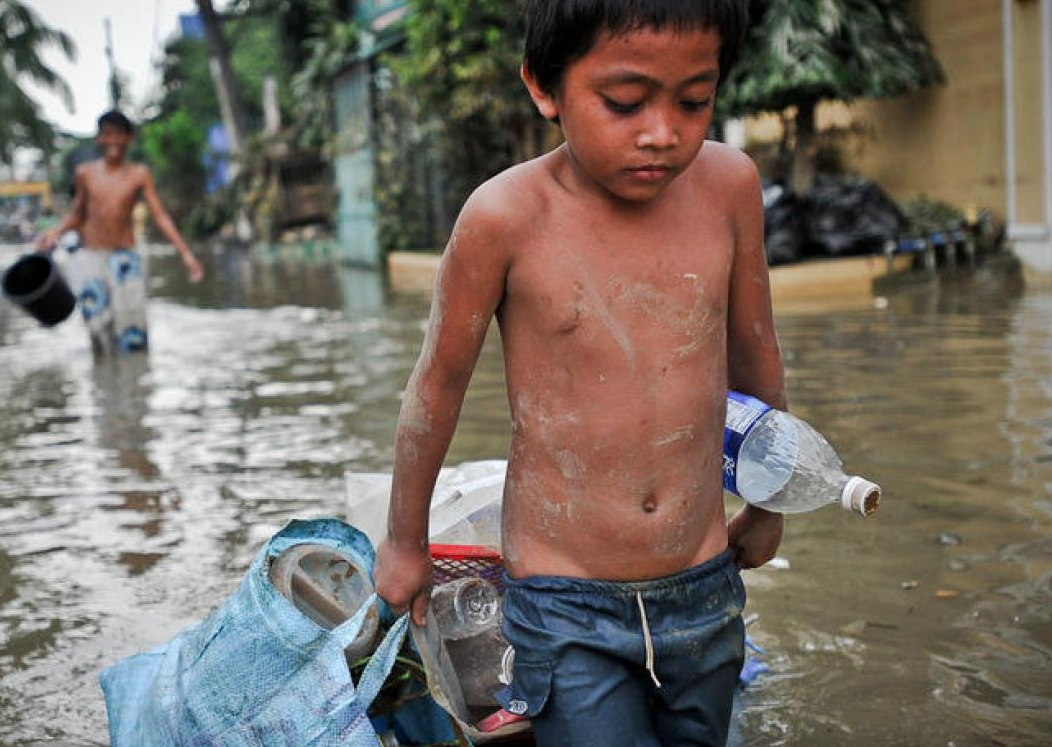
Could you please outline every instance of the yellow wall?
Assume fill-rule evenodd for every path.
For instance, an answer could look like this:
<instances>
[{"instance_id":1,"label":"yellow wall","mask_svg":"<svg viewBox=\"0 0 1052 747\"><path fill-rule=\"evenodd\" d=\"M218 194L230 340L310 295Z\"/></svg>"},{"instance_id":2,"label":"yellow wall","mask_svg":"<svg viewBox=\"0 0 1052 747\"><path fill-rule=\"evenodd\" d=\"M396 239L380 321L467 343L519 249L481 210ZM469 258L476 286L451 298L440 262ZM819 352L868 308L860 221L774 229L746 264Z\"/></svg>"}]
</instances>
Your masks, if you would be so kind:
<instances>
[{"instance_id":1,"label":"yellow wall","mask_svg":"<svg viewBox=\"0 0 1052 747\"><path fill-rule=\"evenodd\" d=\"M898 200L922 194L963 207L973 204L990 209L1003 218L1006 200L1005 181L1003 53L1001 3L997 0L917 0L911 6L946 73L947 83L908 96L876 101L858 101L849 106L825 104L819 111L819 127L846 122L855 116L870 126L873 139L863 139L857 147L845 148L848 168L875 179ZM749 138L767 139L776 128L769 119L749 124Z\"/></svg>"},{"instance_id":2,"label":"yellow wall","mask_svg":"<svg viewBox=\"0 0 1052 747\"><path fill-rule=\"evenodd\" d=\"M1015 120L1016 220L1020 223L1042 224L1050 219L1045 214L1043 131L1042 126L1042 100L1040 3L1033 0L1017 0L1012 3L1013 21L1013 99Z\"/></svg>"}]
</instances>

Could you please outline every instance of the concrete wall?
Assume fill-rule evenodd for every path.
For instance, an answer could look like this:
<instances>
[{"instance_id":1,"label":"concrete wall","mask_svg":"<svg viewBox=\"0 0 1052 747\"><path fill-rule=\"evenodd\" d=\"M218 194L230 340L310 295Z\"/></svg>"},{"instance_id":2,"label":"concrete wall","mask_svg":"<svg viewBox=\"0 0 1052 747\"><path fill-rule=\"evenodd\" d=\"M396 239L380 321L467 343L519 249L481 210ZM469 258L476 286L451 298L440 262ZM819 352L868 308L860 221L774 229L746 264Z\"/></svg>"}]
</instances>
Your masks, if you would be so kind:
<instances>
[{"instance_id":1,"label":"concrete wall","mask_svg":"<svg viewBox=\"0 0 1052 747\"><path fill-rule=\"evenodd\" d=\"M1042 24L1040 3L1035 0L1015 0L1011 3L1012 25L1012 102L1015 119L1015 219L1021 224L1047 224L1051 219L1046 213L1044 135L1043 130L1042 59L1041 36Z\"/></svg>"},{"instance_id":2,"label":"concrete wall","mask_svg":"<svg viewBox=\"0 0 1052 747\"><path fill-rule=\"evenodd\" d=\"M1004 98L1001 5L997 0L926 0L914 4L917 20L928 37L946 73L948 83L896 99L858 102L847 108L848 114L870 124L875 140L862 143L861 154L849 154L849 167L874 178L897 198L907 198L923 194L962 207L973 204L991 209L1003 219L1005 203Z\"/></svg>"},{"instance_id":3,"label":"concrete wall","mask_svg":"<svg viewBox=\"0 0 1052 747\"><path fill-rule=\"evenodd\" d=\"M948 83L895 99L822 104L818 112L819 129L863 122L869 135L852 137L842 151L847 169L874 178L898 200L924 195L962 208L986 208L1008 225L1009 237L1027 267L1052 273L1052 149L1052 0L916 0L911 6L945 71ZM753 140L770 140L781 136L778 117L766 116L750 120L746 135Z\"/></svg>"}]
</instances>

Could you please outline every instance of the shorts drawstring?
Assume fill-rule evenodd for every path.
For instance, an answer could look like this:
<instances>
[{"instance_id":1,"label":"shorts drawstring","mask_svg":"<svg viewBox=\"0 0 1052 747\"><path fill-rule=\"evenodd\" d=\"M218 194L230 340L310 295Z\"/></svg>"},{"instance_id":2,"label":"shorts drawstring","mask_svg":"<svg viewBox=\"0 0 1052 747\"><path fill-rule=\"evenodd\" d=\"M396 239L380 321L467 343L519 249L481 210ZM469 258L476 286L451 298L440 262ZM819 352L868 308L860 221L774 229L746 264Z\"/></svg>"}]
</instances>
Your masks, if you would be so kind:
<instances>
[{"instance_id":1,"label":"shorts drawstring","mask_svg":"<svg viewBox=\"0 0 1052 747\"><path fill-rule=\"evenodd\" d=\"M640 591L636 591L636 597L641 616L646 653L646 666L656 687L661 688L661 683L656 674L654 666L654 648L647 615L643 599Z\"/></svg>"}]
</instances>

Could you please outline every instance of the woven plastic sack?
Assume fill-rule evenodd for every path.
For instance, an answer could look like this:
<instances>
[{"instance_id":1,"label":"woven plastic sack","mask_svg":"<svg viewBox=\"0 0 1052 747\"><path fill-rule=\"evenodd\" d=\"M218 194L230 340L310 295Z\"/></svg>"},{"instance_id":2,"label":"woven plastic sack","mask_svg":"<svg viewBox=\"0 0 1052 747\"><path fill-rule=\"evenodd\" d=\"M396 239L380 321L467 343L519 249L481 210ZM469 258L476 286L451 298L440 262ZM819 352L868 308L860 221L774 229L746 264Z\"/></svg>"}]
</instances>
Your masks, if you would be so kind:
<instances>
[{"instance_id":1,"label":"woven plastic sack","mask_svg":"<svg viewBox=\"0 0 1052 747\"><path fill-rule=\"evenodd\" d=\"M292 521L261 549L238 589L206 621L185 630L159 649L120 661L101 673L113 747L227 747L285 745L300 747L376 747L379 740L366 712L393 666L407 631L408 618L404 615L391 626L357 683L353 683L343 650L355 638L376 595L352 618L329 632L302 614L268 582L268 564L290 546L306 542L328 545L348 555L371 573L374 557L370 541L358 530L332 518L313 521Z\"/></svg>"}]
</instances>

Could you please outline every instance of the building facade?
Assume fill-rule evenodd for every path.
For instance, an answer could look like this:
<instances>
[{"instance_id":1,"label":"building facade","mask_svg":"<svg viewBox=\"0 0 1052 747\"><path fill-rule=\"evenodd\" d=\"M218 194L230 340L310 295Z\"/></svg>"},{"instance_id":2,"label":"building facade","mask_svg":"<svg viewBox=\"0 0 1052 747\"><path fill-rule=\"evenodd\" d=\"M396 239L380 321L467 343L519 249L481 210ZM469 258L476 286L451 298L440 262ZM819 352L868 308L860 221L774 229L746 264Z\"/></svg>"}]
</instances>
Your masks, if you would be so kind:
<instances>
[{"instance_id":1,"label":"building facade","mask_svg":"<svg viewBox=\"0 0 1052 747\"><path fill-rule=\"evenodd\" d=\"M1052 0L915 0L912 8L946 74L947 83L894 99L855 102L849 106L826 104L819 111L819 127L864 121L870 134L860 148L844 153L848 168L876 180L898 200L924 195L963 208L987 209L1006 224L1007 235L1029 271L1052 277ZM748 136L761 139L772 136L771 119L750 122Z\"/></svg>"}]
</instances>

